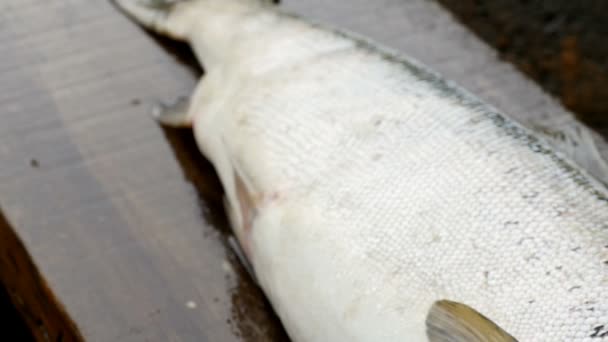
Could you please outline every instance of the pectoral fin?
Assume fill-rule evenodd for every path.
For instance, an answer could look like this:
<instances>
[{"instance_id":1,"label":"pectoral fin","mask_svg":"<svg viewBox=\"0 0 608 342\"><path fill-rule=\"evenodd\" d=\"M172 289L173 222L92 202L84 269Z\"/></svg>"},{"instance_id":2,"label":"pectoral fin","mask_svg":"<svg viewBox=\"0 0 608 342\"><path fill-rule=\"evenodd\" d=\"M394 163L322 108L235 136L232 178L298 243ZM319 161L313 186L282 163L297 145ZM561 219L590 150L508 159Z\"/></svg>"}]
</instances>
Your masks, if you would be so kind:
<instances>
[{"instance_id":1,"label":"pectoral fin","mask_svg":"<svg viewBox=\"0 0 608 342\"><path fill-rule=\"evenodd\" d=\"M228 238L228 244L239 260L239 261L254 282L259 285L255 272L243 249L237 240L233 235Z\"/></svg>"},{"instance_id":2,"label":"pectoral fin","mask_svg":"<svg viewBox=\"0 0 608 342\"><path fill-rule=\"evenodd\" d=\"M255 272L249 260L249 243L248 243L250 231L252 227L252 222L256 213L256 208L254 199L248 190L243 179L235 171L234 180L237 203L233 204L226 198L224 198L224 206L234 233L240 236L240 242L233 236L228 239L229 244L232 249L253 280L257 283Z\"/></svg>"},{"instance_id":3,"label":"pectoral fin","mask_svg":"<svg viewBox=\"0 0 608 342\"><path fill-rule=\"evenodd\" d=\"M445 300L441 300L434 303L430 310L426 320L427 330L427 335L430 342L516 342L517 340L487 318L467 305L455 302Z\"/></svg>"},{"instance_id":4,"label":"pectoral fin","mask_svg":"<svg viewBox=\"0 0 608 342\"><path fill-rule=\"evenodd\" d=\"M156 120L164 126L175 127L183 127L188 128L192 126L192 120L189 114L190 101L184 97L179 97L174 103L169 105L160 103L153 108L153 115Z\"/></svg>"},{"instance_id":5,"label":"pectoral fin","mask_svg":"<svg viewBox=\"0 0 608 342\"><path fill-rule=\"evenodd\" d=\"M194 22L194 16L188 15L188 12L195 9L196 1L158 0L113 0L117 5L131 17L144 26L161 34L163 34L179 40L186 40L188 32Z\"/></svg>"},{"instance_id":6,"label":"pectoral fin","mask_svg":"<svg viewBox=\"0 0 608 342\"><path fill-rule=\"evenodd\" d=\"M532 124L531 127L546 140L556 149L570 158L580 166L599 180L605 184L608 184L608 150L605 143L601 137L579 122L574 119L558 121L550 117L541 123Z\"/></svg>"}]
</instances>

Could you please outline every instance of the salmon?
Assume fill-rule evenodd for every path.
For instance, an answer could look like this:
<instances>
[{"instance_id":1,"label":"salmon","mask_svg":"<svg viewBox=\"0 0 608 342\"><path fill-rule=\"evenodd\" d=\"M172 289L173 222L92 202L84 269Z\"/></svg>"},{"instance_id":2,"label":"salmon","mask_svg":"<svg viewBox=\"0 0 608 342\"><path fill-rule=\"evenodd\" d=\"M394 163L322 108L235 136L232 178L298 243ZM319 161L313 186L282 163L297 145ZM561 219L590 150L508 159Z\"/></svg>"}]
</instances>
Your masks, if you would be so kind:
<instances>
[{"instance_id":1,"label":"salmon","mask_svg":"<svg viewBox=\"0 0 608 342\"><path fill-rule=\"evenodd\" d=\"M538 132L530 130L417 61L348 32L332 29L283 12L267 0L114 0L127 14L149 29L189 43L206 72L189 100L156 112L163 125L192 127L200 151L214 164L226 193L226 206L232 227L258 282L293 341L608 341L608 190L602 182Z\"/></svg>"}]
</instances>

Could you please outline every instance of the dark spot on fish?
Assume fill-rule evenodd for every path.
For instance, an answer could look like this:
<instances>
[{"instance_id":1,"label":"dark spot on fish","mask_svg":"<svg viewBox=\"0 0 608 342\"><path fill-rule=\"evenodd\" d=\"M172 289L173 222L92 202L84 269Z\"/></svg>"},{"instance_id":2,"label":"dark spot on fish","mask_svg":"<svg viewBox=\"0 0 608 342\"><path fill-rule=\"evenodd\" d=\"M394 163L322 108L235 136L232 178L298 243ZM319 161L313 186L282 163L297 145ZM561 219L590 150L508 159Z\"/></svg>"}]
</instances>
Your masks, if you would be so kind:
<instances>
[{"instance_id":1,"label":"dark spot on fish","mask_svg":"<svg viewBox=\"0 0 608 342\"><path fill-rule=\"evenodd\" d=\"M31 159L30 162L30 166L34 168L38 168L40 166L38 160L34 159Z\"/></svg>"},{"instance_id":2,"label":"dark spot on fish","mask_svg":"<svg viewBox=\"0 0 608 342\"><path fill-rule=\"evenodd\" d=\"M556 211L556 216L561 216L567 213L567 209L566 208L557 206L558 207L554 207L555 213Z\"/></svg>"},{"instance_id":3,"label":"dark spot on fish","mask_svg":"<svg viewBox=\"0 0 608 342\"><path fill-rule=\"evenodd\" d=\"M507 228L512 227L510 226L515 226L519 225L519 221L507 221L504 223L504 227Z\"/></svg>"},{"instance_id":4,"label":"dark spot on fish","mask_svg":"<svg viewBox=\"0 0 608 342\"><path fill-rule=\"evenodd\" d=\"M527 240L533 241L535 239L532 237L523 237L525 238L521 238L518 242L518 243L516 244L521 245Z\"/></svg>"},{"instance_id":5,"label":"dark spot on fish","mask_svg":"<svg viewBox=\"0 0 608 342\"><path fill-rule=\"evenodd\" d=\"M556 266L555 269L558 270L562 270L563 266L559 265L561 266Z\"/></svg>"},{"instance_id":6,"label":"dark spot on fish","mask_svg":"<svg viewBox=\"0 0 608 342\"><path fill-rule=\"evenodd\" d=\"M552 130L546 127L540 126L535 125L536 126L533 126L534 130L542 133L552 138L557 140L564 141L566 140L566 136L564 132Z\"/></svg>"},{"instance_id":7,"label":"dark spot on fish","mask_svg":"<svg viewBox=\"0 0 608 342\"><path fill-rule=\"evenodd\" d=\"M381 159L383 156L382 154L378 153L377 153L373 155L372 158L373 161L377 161Z\"/></svg>"},{"instance_id":8,"label":"dark spot on fish","mask_svg":"<svg viewBox=\"0 0 608 342\"><path fill-rule=\"evenodd\" d=\"M381 125L383 121L381 118L376 118L378 119L375 119L373 124L377 127Z\"/></svg>"},{"instance_id":9,"label":"dark spot on fish","mask_svg":"<svg viewBox=\"0 0 608 342\"><path fill-rule=\"evenodd\" d=\"M483 122L483 117L476 116L469 120L469 123L473 125L475 125L479 123Z\"/></svg>"},{"instance_id":10,"label":"dark spot on fish","mask_svg":"<svg viewBox=\"0 0 608 342\"><path fill-rule=\"evenodd\" d=\"M505 174L509 174L515 172L518 168L516 167L512 167L514 168L511 168L505 172Z\"/></svg>"},{"instance_id":11,"label":"dark spot on fish","mask_svg":"<svg viewBox=\"0 0 608 342\"><path fill-rule=\"evenodd\" d=\"M545 153L543 146L537 143L534 143L529 145L530 149L534 152L541 153Z\"/></svg>"},{"instance_id":12,"label":"dark spot on fish","mask_svg":"<svg viewBox=\"0 0 608 342\"><path fill-rule=\"evenodd\" d=\"M604 264L608 266L608 260L607 260L603 262L605 263Z\"/></svg>"},{"instance_id":13,"label":"dark spot on fish","mask_svg":"<svg viewBox=\"0 0 608 342\"><path fill-rule=\"evenodd\" d=\"M533 300L529 300L528 303L528 304L532 304L535 303L535 300L531 299Z\"/></svg>"},{"instance_id":14,"label":"dark spot on fish","mask_svg":"<svg viewBox=\"0 0 608 342\"><path fill-rule=\"evenodd\" d=\"M581 308L577 307L570 307L568 311L571 313L577 312L581 312L582 310Z\"/></svg>"},{"instance_id":15,"label":"dark spot on fish","mask_svg":"<svg viewBox=\"0 0 608 342\"><path fill-rule=\"evenodd\" d=\"M130 103L133 106L137 106L141 104L141 100L136 98L134 99L132 99Z\"/></svg>"},{"instance_id":16,"label":"dark spot on fish","mask_svg":"<svg viewBox=\"0 0 608 342\"><path fill-rule=\"evenodd\" d=\"M540 260L540 259L536 254L532 254L527 256L523 259L527 262L530 262L532 260Z\"/></svg>"},{"instance_id":17,"label":"dark spot on fish","mask_svg":"<svg viewBox=\"0 0 608 342\"><path fill-rule=\"evenodd\" d=\"M590 337L595 338L602 338L608 336L608 327L607 329L605 325L600 325L593 328L593 332L590 336Z\"/></svg>"},{"instance_id":18,"label":"dark spot on fish","mask_svg":"<svg viewBox=\"0 0 608 342\"><path fill-rule=\"evenodd\" d=\"M571 249L572 252L577 252L581 250L581 247L579 246L576 247Z\"/></svg>"},{"instance_id":19,"label":"dark spot on fish","mask_svg":"<svg viewBox=\"0 0 608 342\"><path fill-rule=\"evenodd\" d=\"M568 289L568 292L573 292L575 290L581 289L581 286L577 286L579 285L575 286L574 286Z\"/></svg>"},{"instance_id":20,"label":"dark spot on fish","mask_svg":"<svg viewBox=\"0 0 608 342\"><path fill-rule=\"evenodd\" d=\"M539 192L535 191L531 191L531 192L522 194L522 198L526 199L530 199L535 198L539 195Z\"/></svg>"}]
</instances>

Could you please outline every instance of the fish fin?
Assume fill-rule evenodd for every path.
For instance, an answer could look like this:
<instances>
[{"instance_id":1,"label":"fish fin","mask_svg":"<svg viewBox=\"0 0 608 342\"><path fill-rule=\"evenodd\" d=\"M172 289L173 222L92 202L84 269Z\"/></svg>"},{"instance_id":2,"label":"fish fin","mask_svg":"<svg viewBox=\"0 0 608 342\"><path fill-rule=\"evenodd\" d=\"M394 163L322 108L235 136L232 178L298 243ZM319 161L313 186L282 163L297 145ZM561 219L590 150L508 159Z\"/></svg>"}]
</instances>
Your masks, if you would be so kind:
<instances>
[{"instance_id":1,"label":"fish fin","mask_svg":"<svg viewBox=\"0 0 608 342\"><path fill-rule=\"evenodd\" d=\"M244 233L248 234L252 228L253 221L255 217L257 210L257 205L256 200L254 196L246 184L245 180L236 171L234 175L235 181L235 185L237 197L240 207L242 230L243 228Z\"/></svg>"},{"instance_id":2,"label":"fish fin","mask_svg":"<svg viewBox=\"0 0 608 342\"><path fill-rule=\"evenodd\" d=\"M445 300L441 300L434 303L429 312L426 320L427 334L430 342L516 342L516 339L511 336L497 325L475 310L468 306L460 303Z\"/></svg>"},{"instance_id":3,"label":"fish fin","mask_svg":"<svg viewBox=\"0 0 608 342\"><path fill-rule=\"evenodd\" d=\"M233 177L234 187L234 201L230 201L228 197L224 197L224 206L226 211L233 231L238 239L239 253L242 259L248 260L250 256L249 247L249 243L250 235L254 219L257 214L256 200L247 187L243 179L235 169Z\"/></svg>"},{"instance_id":4,"label":"fish fin","mask_svg":"<svg viewBox=\"0 0 608 342\"><path fill-rule=\"evenodd\" d=\"M259 285L259 283L255 274L254 269L247 257L243 249L239 243L235 236L230 236L228 239L228 243L230 247L233 251L239 260L241 264L245 269L254 282Z\"/></svg>"},{"instance_id":5,"label":"fish fin","mask_svg":"<svg viewBox=\"0 0 608 342\"><path fill-rule=\"evenodd\" d=\"M228 239L228 243L230 247L233 251L247 272L254 281L254 282L258 283L253 267L250 262L247 256L247 253L236 237L232 234ZM230 203L228 199L224 196L224 207L228 217L230 224L234 229L235 225L238 225L241 219L240 214Z\"/></svg>"},{"instance_id":6,"label":"fish fin","mask_svg":"<svg viewBox=\"0 0 608 342\"><path fill-rule=\"evenodd\" d=\"M192 119L189 114L190 102L188 98L184 97L179 97L174 103L170 104L159 103L153 107L152 114L157 121L164 126L179 128L180 127L188 128L192 127Z\"/></svg>"},{"instance_id":7,"label":"fish fin","mask_svg":"<svg viewBox=\"0 0 608 342\"><path fill-rule=\"evenodd\" d=\"M136 21L147 28L161 34L166 35L178 40L186 40L190 27L200 18L196 14L194 9L200 0L111 0L122 10ZM248 0L253 3L262 4L278 4L280 0ZM247 0L237 0L245 2Z\"/></svg>"},{"instance_id":8,"label":"fish fin","mask_svg":"<svg viewBox=\"0 0 608 342\"><path fill-rule=\"evenodd\" d=\"M600 137L575 119L557 121L549 118L541 123L532 124L532 129L540 135L559 152L563 153L601 182L608 185L608 151L601 152L598 145L603 143Z\"/></svg>"},{"instance_id":9,"label":"fish fin","mask_svg":"<svg viewBox=\"0 0 608 342\"><path fill-rule=\"evenodd\" d=\"M198 0L112 0L119 8L136 21L145 27L161 34L166 35L178 40L186 40L187 32L195 17L195 16L187 14Z\"/></svg>"}]
</instances>

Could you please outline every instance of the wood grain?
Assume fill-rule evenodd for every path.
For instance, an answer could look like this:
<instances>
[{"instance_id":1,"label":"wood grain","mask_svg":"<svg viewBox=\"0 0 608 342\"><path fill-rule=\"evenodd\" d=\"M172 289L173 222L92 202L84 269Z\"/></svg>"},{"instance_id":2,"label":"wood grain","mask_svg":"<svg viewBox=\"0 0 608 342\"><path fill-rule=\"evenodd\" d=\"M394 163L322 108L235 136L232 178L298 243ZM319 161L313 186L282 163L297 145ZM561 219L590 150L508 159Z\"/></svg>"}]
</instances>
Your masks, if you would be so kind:
<instances>
[{"instance_id":1,"label":"wood grain","mask_svg":"<svg viewBox=\"0 0 608 342\"><path fill-rule=\"evenodd\" d=\"M3 2L0 37L1 106L0 145L0 204L54 293L66 308L85 338L90 341L261 341L284 339L284 335L265 299L247 276L226 244L227 226L221 206L221 189L213 171L196 150L188 132L164 132L149 116L150 107L155 102L189 94L199 74L183 64L105 1L63 0L48 2L13 0ZM54 342L61 327L35 305L28 305L27 311L40 316ZM22 285L14 290L25 302L39 295Z\"/></svg>"},{"instance_id":2,"label":"wood grain","mask_svg":"<svg viewBox=\"0 0 608 342\"><path fill-rule=\"evenodd\" d=\"M54 341L81 341L82 337L75 324L67 314L64 308L47 286L22 243L4 216L0 213L0 265L0 283L19 312L21 317L31 334L30 338L41 341L47 340ZM24 335L19 338L28 338Z\"/></svg>"},{"instance_id":3,"label":"wood grain","mask_svg":"<svg viewBox=\"0 0 608 342\"><path fill-rule=\"evenodd\" d=\"M221 205L222 190L210 165L199 154L188 131L162 130L149 116L150 108L156 101L166 101L189 94L201 72L187 62L193 58L184 47L153 38L120 14L109 2L82 0L4 0L0 6L0 181L0 204L10 224L0 227L1 234L17 234L40 272L30 269L24 274L10 273L10 263L0 262L0 275L14 285L13 300L23 298L22 314L39 318L52 341L59 341L59 331L63 331L63 341L77 340L80 333L88 341L280 341L288 339L259 289L253 284L227 245L228 228ZM418 58L515 116L570 115L509 66L499 62L493 53L432 2L421 0L385 0L372 2L361 0L284 0L286 9L367 35ZM20 263L29 264L28 254L7 243L0 247L11 250ZM31 279L35 286L20 285L25 279ZM31 329L40 331L40 325L29 321ZM64 306L76 326L61 311Z\"/></svg>"}]
</instances>

